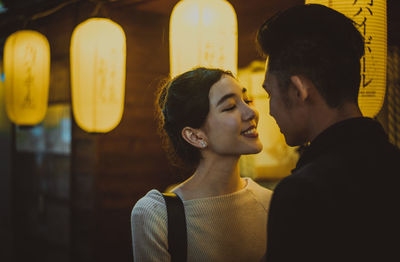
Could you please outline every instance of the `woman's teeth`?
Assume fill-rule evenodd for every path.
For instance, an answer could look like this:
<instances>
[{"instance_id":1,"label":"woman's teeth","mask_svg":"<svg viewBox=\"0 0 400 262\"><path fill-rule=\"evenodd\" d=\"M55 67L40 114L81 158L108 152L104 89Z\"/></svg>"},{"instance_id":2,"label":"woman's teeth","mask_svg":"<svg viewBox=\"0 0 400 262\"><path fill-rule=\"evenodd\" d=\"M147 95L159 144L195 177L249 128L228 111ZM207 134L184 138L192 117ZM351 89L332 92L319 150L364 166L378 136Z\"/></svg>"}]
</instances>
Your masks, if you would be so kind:
<instances>
[{"instance_id":1,"label":"woman's teeth","mask_svg":"<svg viewBox=\"0 0 400 262\"><path fill-rule=\"evenodd\" d=\"M258 133L257 132L255 128L251 128L253 129L248 130L243 133L245 135L250 135Z\"/></svg>"}]
</instances>

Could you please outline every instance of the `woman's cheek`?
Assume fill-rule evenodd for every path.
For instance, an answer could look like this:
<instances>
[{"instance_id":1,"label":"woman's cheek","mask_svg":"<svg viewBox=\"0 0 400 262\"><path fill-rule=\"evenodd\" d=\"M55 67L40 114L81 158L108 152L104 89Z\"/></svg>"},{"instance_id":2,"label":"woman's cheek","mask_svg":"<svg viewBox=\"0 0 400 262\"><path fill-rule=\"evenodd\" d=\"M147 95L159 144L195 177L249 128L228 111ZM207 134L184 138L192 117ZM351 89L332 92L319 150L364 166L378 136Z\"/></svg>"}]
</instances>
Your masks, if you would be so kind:
<instances>
[{"instance_id":1,"label":"woman's cheek","mask_svg":"<svg viewBox=\"0 0 400 262\"><path fill-rule=\"evenodd\" d=\"M227 116L222 119L221 120L221 127L225 130L235 132L239 130L240 130L240 117L231 115L229 116Z\"/></svg>"}]
</instances>

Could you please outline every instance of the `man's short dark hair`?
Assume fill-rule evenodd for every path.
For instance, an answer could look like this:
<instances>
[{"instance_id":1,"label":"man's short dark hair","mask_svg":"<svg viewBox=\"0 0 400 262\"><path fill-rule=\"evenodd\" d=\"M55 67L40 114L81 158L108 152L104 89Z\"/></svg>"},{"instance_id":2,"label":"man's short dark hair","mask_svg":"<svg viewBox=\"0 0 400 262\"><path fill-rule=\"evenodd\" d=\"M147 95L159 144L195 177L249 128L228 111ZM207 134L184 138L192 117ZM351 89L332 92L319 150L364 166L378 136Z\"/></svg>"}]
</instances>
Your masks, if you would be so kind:
<instances>
[{"instance_id":1,"label":"man's short dark hair","mask_svg":"<svg viewBox=\"0 0 400 262\"><path fill-rule=\"evenodd\" d=\"M278 76L278 82L283 91L288 89L290 75L303 75L312 81L329 106L338 108L346 102L357 103L360 80L360 60L364 54L364 39L356 27L354 22L341 13L322 5L309 4L292 7L274 16L265 22L259 29L257 35L257 43L262 52L268 56L268 70Z\"/></svg>"}]
</instances>

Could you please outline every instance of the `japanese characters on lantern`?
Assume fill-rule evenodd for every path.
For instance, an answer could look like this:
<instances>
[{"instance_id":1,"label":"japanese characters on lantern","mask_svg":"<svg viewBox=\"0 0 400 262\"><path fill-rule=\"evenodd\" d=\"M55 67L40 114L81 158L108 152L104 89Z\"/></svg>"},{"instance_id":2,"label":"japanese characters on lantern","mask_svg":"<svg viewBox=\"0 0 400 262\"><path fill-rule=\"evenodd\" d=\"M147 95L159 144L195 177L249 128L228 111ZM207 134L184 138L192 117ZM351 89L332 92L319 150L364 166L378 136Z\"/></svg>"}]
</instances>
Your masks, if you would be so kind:
<instances>
[{"instance_id":1,"label":"japanese characters on lantern","mask_svg":"<svg viewBox=\"0 0 400 262\"><path fill-rule=\"evenodd\" d=\"M122 117L124 105L125 83L126 47L126 40L124 31L119 25L109 19L101 18L91 18L78 25L75 29L72 36L70 53L71 57L71 82L72 102L74 118L79 126L84 130L88 132L101 133L109 132L118 125Z\"/></svg>"},{"instance_id":2,"label":"japanese characters on lantern","mask_svg":"<svg viewBox=\"0 0 400 262\"><path fill-rule=\"evenodd\" d=\"M14 33L7 38L4 48L5 97L6 111L9 118L12 122L18 125L26 125L30 126L38 124L42 121L46 113L48 101L48 96L50 73L50 48L47 38L39 32L31 30L21 30Z\"/></svg>"}]
</instances>

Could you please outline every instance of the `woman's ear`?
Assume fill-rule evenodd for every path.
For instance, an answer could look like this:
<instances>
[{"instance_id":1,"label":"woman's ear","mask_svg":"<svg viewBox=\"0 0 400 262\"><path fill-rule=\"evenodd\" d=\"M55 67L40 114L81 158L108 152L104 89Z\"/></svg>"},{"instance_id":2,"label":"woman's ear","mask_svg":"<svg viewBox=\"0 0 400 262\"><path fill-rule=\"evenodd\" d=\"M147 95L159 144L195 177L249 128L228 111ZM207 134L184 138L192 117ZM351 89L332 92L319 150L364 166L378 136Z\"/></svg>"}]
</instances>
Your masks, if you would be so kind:
<instances>
[{"instance_id":1,"label":"woman's ear","mask_svg":"<svg viewBox=\"0 0 400 262\"><path fill-rule=\"evenodd\" d=\"M310 89L312 86L312 82L308 79L302 76L298 75L294 75L290 77L292 83L295 89L296 93L296 97L302 101L302 102L306 101L310 94Z\"/></svg>"},{"instance_id":2,"label":"woman's ear","mask_svg":"<svg viewBox=\"0 0 400 262\"><path fill-rule=\"evenodd\" d=\"M181 134L185 141L187 141L187 142L195 147L202 149L206 148L208 144L207 143L206 137L204 133L204 132L199 129L197 129L189 127L184 127L182 130Z\"/></svg>"}]
</instances>

